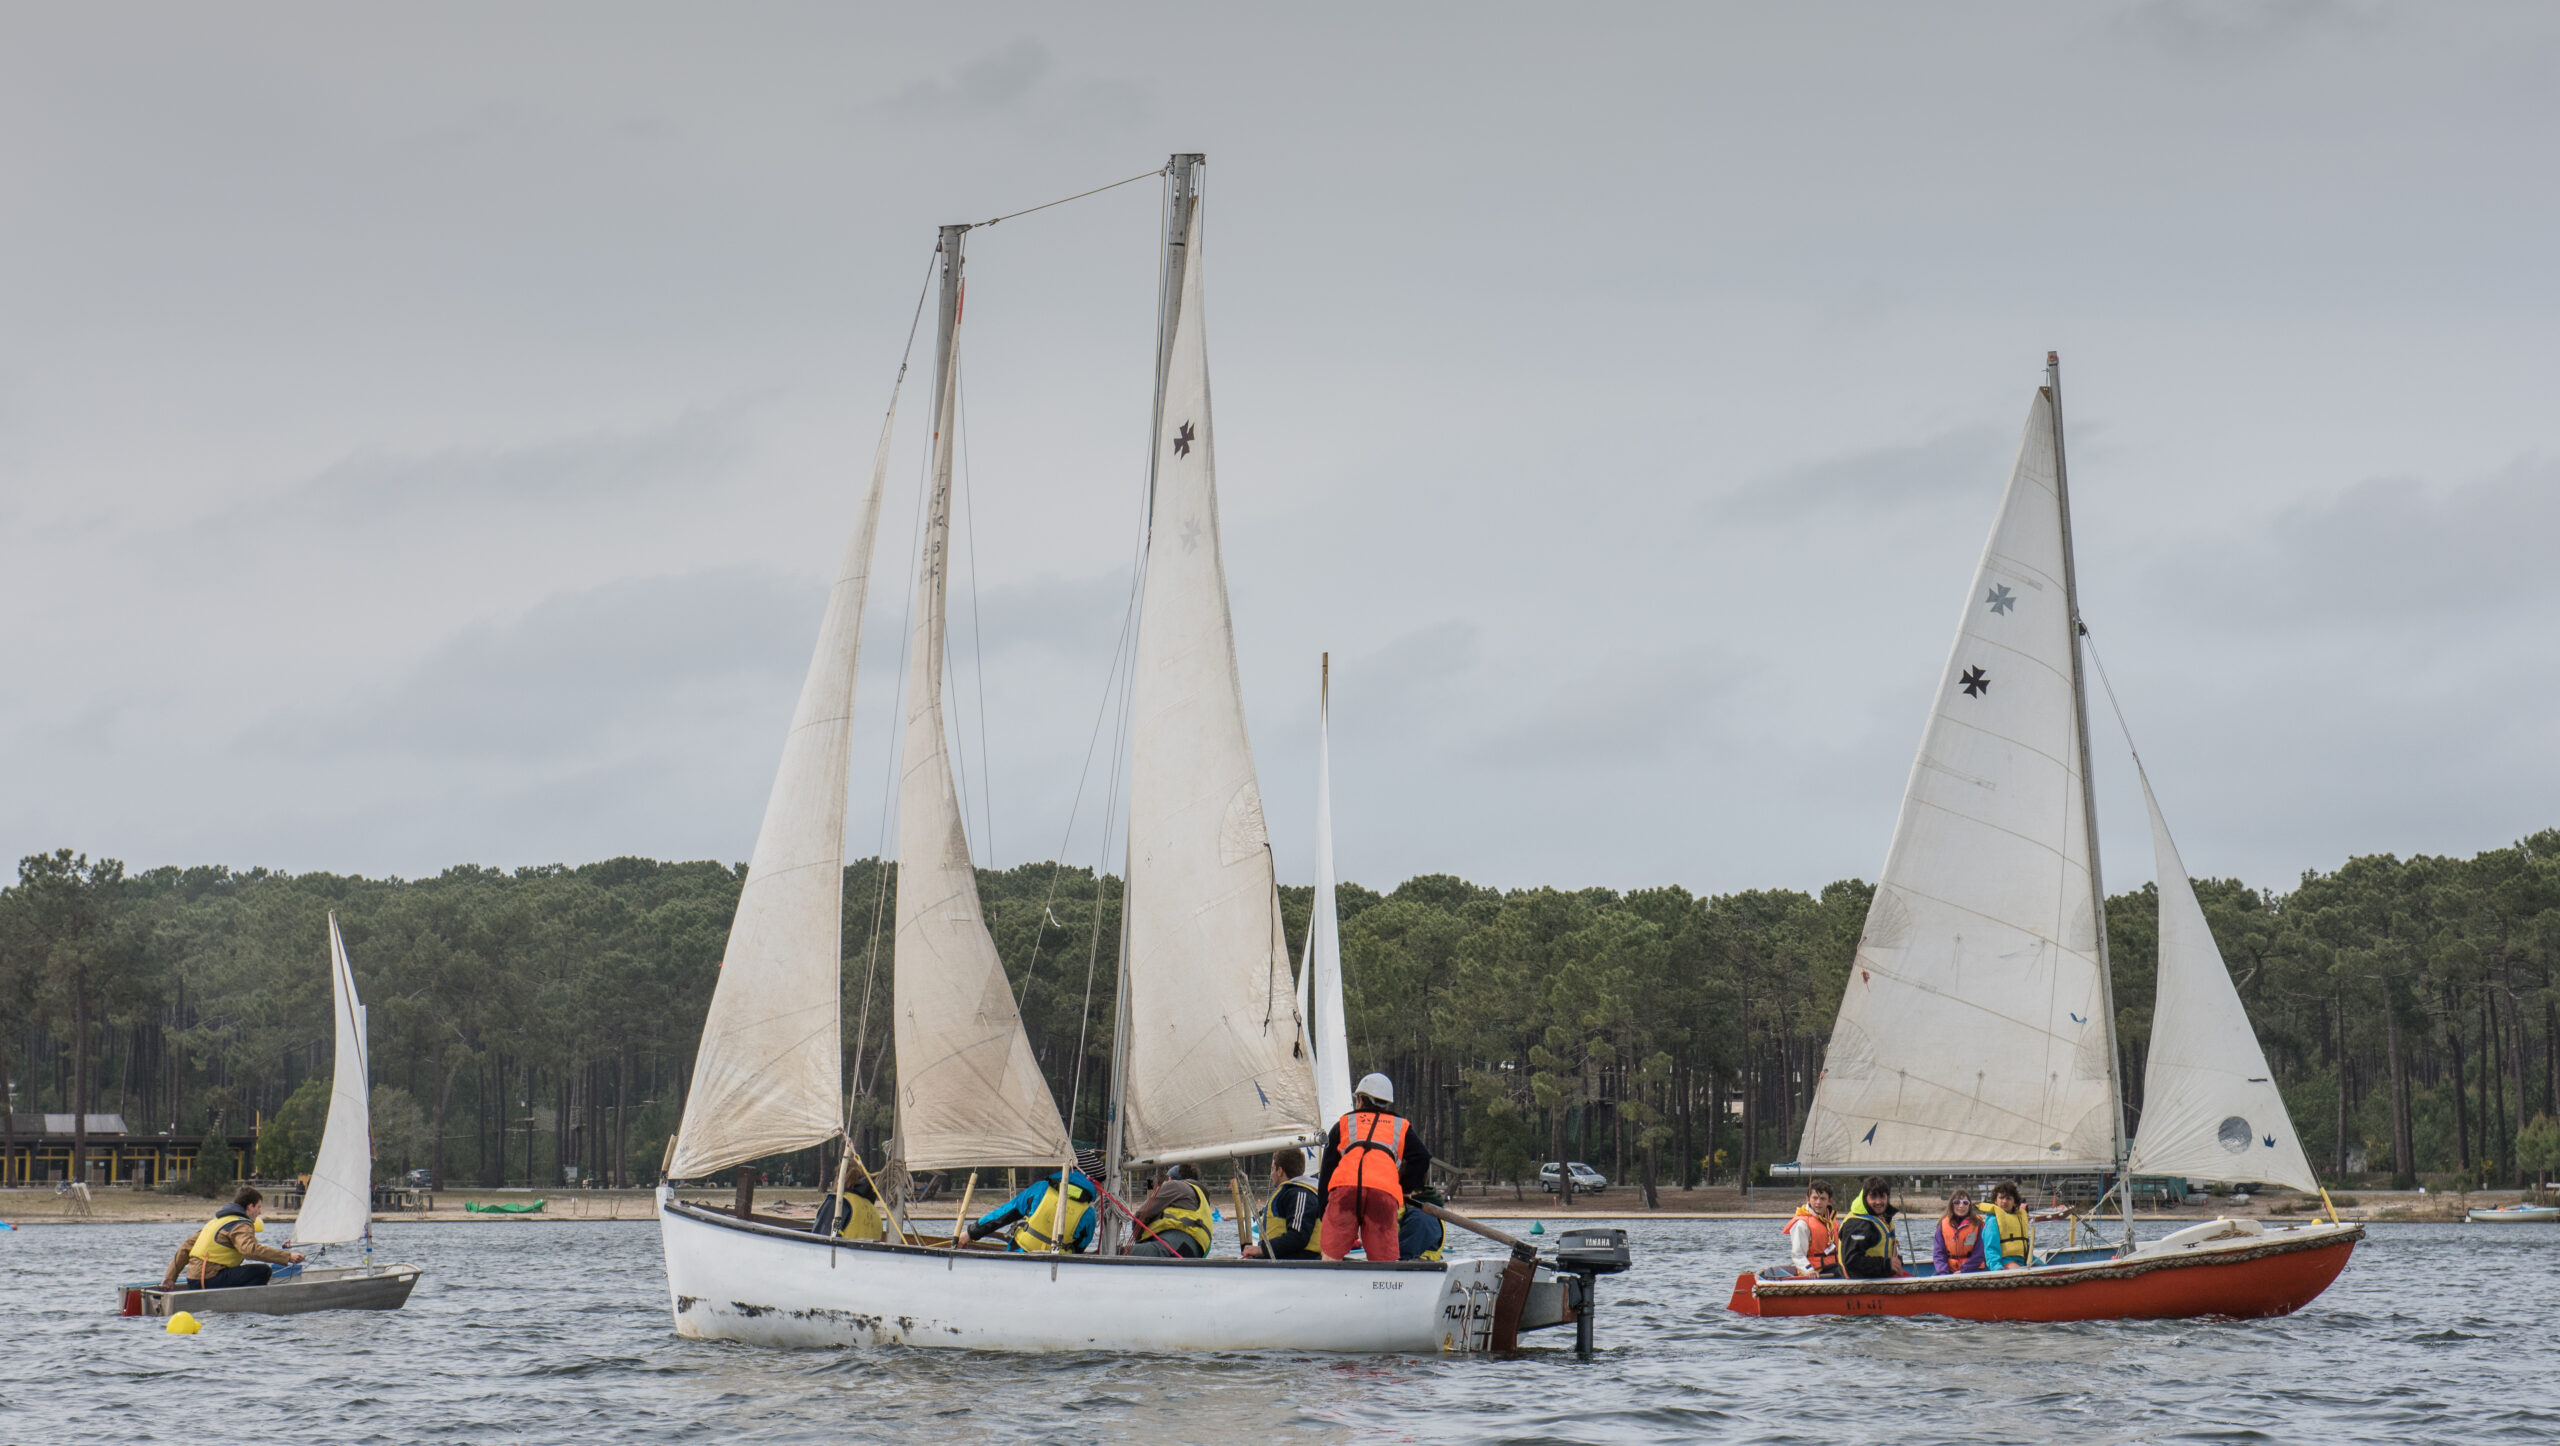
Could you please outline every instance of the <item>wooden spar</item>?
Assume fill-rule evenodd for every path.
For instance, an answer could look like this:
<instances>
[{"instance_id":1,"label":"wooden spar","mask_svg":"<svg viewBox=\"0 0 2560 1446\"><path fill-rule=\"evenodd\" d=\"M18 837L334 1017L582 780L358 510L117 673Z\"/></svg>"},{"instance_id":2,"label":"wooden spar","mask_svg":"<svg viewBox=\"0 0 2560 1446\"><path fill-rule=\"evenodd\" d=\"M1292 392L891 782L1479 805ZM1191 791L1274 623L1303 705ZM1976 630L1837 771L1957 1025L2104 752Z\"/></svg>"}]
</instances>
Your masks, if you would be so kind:
<instances>
[{"instance_id":1,"label":"wooden spar","mask_svg":"<svg viewBox=\"0 0 2560 1446\"><path fill-rule=\"evenodd\" d=\"M968 1218L968 1209L973 1197L978 1178L977 1171L972 1171L968 1178L951 1233L951 1245L955 1248L962 1247L962 1232Z\"/></svg>"},{"instance_id":2,"label":"wooden spar","mask_svg":"<svg viewBox=\"0 0 2560 1446\"><path fill-rule=\"evenodd\" d=\"M1235 1217L1239 1241L1239 1257L1245 1255L1251 1243L1251 1231L1248 1219L1242 1183L1243 1174L1240 1169L1230 1177L1231 1195L1236 1213Z\"/></svg>"},{"instance_id":3,"label":"wooden spar","mask_svg":"<svg viewBox=\"0 0 2560 1446\"><path fill-rule=\"evenodd\" d=\"M1416 1199L1407 1202L1412 1208L1480 1235L1510 1249L1517 1257L1534 1260L1538 1252L1536 1247L1523 1240L1446 1208Z\"/></svg>"}]
</instances>

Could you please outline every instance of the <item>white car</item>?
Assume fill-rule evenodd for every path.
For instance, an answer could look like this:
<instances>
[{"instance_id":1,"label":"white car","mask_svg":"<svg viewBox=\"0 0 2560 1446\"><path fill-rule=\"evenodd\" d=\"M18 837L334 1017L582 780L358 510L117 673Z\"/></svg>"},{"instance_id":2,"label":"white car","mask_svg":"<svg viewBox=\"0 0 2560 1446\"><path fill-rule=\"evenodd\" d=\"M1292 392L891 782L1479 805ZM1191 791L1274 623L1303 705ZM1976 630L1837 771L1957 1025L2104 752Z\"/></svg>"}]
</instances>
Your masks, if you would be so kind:
<instances>
[{"instance_id":1,"label":"white car","mask_svg":"<svg viewBox=\"0 0 2560 1446\"><path fill-rule=\"evenodd\" d=\"M1584 1162L1572 1162L1563 1168L1570 1169L1573 1188L1576 1193L1590 1193L1605 1189L1608 1183L1605 1177ZM1557 1162L1547 1162L1540 1169L1540 1185L1551 1193L1558 1188L1559 1168Z\"/></svg>"}]
</instances>

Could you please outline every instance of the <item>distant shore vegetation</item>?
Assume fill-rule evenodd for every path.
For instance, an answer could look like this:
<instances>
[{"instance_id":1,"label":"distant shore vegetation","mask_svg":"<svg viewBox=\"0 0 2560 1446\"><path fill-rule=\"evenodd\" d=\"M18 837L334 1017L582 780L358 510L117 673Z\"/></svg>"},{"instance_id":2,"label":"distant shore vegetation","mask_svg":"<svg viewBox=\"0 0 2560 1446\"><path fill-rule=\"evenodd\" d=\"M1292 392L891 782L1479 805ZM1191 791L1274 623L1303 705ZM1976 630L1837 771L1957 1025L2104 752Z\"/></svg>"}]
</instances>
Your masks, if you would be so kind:
<instances>
[{"instance_id":1,"label":"distant shore vegetation","mask_svg":"<svg viewBox=\"0 0 2560 1446\"><path fill-rule=\"evenodd\" d=\"M206 866L146 871L65 850L27 857L0 898L0 1064L15 1112L121 1112L136 1133L258 1132L257 1172L274 1178L308 1169L331 1068L325 914L337 912L370 1019L378 1171L426 1170L448 1187L654 1182L681 1103L744 867L632 858L506 871L465 865L414 881ZM1860 881L1699 897L1680 889L1496 889L1435 873L1383 893L1351 883L1338 888L1354 1071L1385 1070L1436 1153L1496 1181L1535 1181L1542 1160L1577 1159L1637 1189L1737 1182L1792 1157L1872 890ZM2470 858L2361 856L2283 892L2200 879L2197 892L2316 1169L2334 1181L2514 1185L2559 1168L2560 830ZM1086 868L1037 863L980 872L981 896L1037 1054L1081 1142L1100 1139L1114 1012L1121 882ZM890 963L894 865L867 858L845 869L844 1026L857 1129L873 1159L891 1128ZM2153 993L2157 899L2148 885L2107 903L2123 1074L2137 1127ZM1281 891L1292 954L1302 949L1311 889ZM768 1179L812 1178L814 1154L762 1162Z\"/></svg>"}]
</instances>

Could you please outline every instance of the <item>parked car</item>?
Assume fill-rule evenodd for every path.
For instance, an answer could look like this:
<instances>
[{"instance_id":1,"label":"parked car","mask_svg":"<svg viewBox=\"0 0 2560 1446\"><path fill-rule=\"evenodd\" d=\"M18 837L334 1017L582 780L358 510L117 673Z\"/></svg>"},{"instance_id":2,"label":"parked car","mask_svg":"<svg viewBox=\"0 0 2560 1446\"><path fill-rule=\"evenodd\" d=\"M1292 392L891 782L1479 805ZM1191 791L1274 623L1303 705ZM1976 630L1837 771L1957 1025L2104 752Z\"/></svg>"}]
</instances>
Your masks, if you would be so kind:
<instances>
[{"instance_id":1,"label":"parked car","mask_svg":"<svg viewBox=\"0 0 2560 1446\"><path fill-rule=\"evenodd\" d=\"M1575 1193L1590 1193L1605 1189L1608 1183L1606 1178L1587 1164L1580 1162L1571 1162L1567 1167L1570 1171ZM1542 1188L1554 1193L1558 1189L1559 1167L1556 1162L1548 1162L1541 1167L1539 1179Z\"/></svg>"}]
</instances>

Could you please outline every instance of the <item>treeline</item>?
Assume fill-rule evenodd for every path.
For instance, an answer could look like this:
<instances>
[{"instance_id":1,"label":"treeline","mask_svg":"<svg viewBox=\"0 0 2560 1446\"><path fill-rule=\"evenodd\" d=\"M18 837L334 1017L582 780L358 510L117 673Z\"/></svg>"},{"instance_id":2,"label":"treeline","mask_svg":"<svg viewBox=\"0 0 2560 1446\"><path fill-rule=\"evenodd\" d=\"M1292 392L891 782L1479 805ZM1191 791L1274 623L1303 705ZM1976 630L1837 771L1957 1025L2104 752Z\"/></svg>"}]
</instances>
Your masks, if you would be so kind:
<instances>
[{"instance_id":1,"label":"treeline","mask_svg":"<svg viewBox=\"0 0 2560 1446\"><path fill-rule=\"evenodd\" d=\"M168 867L140 873L64 851L27 858L0 897L0 1065L18 1112L121 1112L137 1133L258 1129L260 1174L307 1169L330 1075L325 915L336 911L370 1013L376 1145L383 1174L424 1167L446 1184L649 1183L677 1118L742 872L732 865L631 860L506 871L464 866L421 880ZM1533 1178L1540 1160L1573 1158L1646 1187L1751 1178L1792 1155L1869 899L1867 883L1698 897L1679 889L1497 890L1430 874L1383 894L1352 884L1338 890L1355 1070L1386 1069L1437 1154L1502 1181ZM2224 880L2197 888L2315 1166L2335 1177L2452 1177L2497 1184L2560 1166L2551 1117L2560 1088L2560 830L2469 859L2362 857L2280 895ZM1120 910L1117 878L1045 863L981 873L982 898L1039 1058L1080 1142L1099 1140L1108 1085ZM888 927L895 866L864 859L845 870L845 1046L861 1140L875 1153L892 1125ZM2136 1119L2151 1003L2156 915L2149 887L2108 901L2122 1049ZM1291 948L1301 948L1311 890L1283 889ZM814 1156L763 1162L769 1177L812 1178Z\"/></svg>"}]
</instances>

